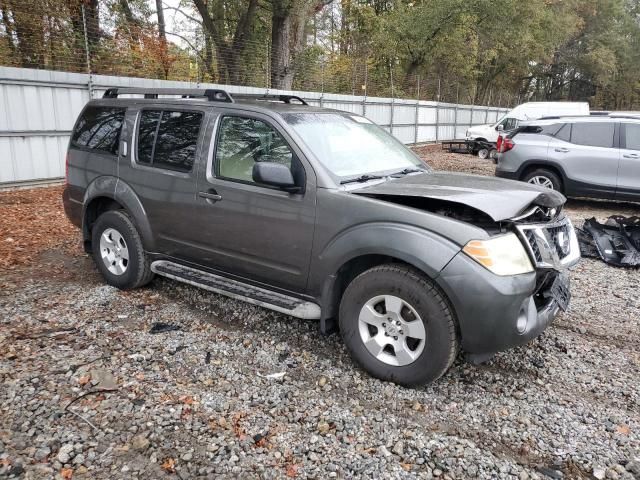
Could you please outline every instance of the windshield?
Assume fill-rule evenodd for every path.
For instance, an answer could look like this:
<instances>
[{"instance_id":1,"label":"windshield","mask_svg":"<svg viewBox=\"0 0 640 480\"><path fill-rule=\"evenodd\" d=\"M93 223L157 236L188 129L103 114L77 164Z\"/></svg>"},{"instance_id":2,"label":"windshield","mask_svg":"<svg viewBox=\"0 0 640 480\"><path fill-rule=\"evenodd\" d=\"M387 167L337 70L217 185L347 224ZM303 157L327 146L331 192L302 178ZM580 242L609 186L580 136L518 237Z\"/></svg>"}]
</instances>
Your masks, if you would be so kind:
<instances>
[{"instance_id":1,"label":"windshield","mask_svg":"<svg viewBox=\"0 0 640 480\"><path fill-rule=\"evenodd\" d=\"M336 113L304 113L302 114L288 114L283 117L293 128L326 168L339 177L351 177L374 173L399 171L404 169L427 168L421 160L395 138L366 118L355 115L343 115Z\"/></svg>"}]
</instances>

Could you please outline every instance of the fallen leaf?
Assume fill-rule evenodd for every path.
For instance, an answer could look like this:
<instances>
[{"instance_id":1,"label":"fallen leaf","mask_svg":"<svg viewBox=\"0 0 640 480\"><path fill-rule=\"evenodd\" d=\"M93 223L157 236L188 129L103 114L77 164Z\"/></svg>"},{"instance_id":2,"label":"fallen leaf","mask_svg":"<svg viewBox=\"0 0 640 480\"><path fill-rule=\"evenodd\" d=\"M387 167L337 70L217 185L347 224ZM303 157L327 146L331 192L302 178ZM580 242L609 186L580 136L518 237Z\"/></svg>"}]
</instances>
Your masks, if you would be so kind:
<instances>
[{"instance_id":1,"label":"fallen leaf","mask_svg":"<svg viewBox=\"0 0 640 480\"><path fill-rule=\"evenodd\" d=\"M411 470L412 466L412 464L406 463L401 463L401 467L407 472Z\"/></svg>"},{"instance_id":2,"label":"fallen leaf","mask_svg":"<svg viewBox=\"0 0 640 480\"><path fill-rule=\"evenodd\" d=\"M287 466L286 471L286 476L290 478L296 478L298 474L298 470L299 466L296 464L291 464Z\"/></svg>"},{"instance_id":3,"label":"fallen leaf","mask_svg":"<svg viewBox=\"0 0 640 480\"><path fill-rule=\"evenodd\" d=\"M78 383L82 386L86 385L90 380L91 379L90 375L83 375L78 379Z\"/></svg>"},{"instance_id":4,"label":"fallen leaf","mask_svg":"<svg viewBox=\"0 0 640 480\"><path fill-rule=\"evenodd\" d=\"M69 468L62 468L60 472L61 477L65 480L71 480L73 476L73 469Z\"/></svg>"},{"instance_id":5,"label":"fallen leaf","mask_svg":"<svg viewBox=\"0 0 640 480\"><path fill-rule=\"evenodd\" d=\"M194 403L194 400L192 396L183 395L185 396L179 396L179 401L187 405L190 405Z\"/></svg>"},{"instance_id":6,"label":"fallen leaf","mask_svg":"<svg viewBox=\"0 0 640 480\"><path fill-rule=\"evenodd\" d=\"M617 431L617 433L624 435L629 435L631 431L629 426L625 424L621 424L623 425L618 425L616 429Z\"/></svg>"},{"instance_id":7,"label":"fallen leaf","mask_svg":"<svg viewBox=\"0 0 640 480\"><path fill-rule=\"evenodd\" d=\"M173 458L167 457L163 462L160 467L166 471L166 472L171 473L175 473L175 461Z\"/></svg>"}]
</instances>

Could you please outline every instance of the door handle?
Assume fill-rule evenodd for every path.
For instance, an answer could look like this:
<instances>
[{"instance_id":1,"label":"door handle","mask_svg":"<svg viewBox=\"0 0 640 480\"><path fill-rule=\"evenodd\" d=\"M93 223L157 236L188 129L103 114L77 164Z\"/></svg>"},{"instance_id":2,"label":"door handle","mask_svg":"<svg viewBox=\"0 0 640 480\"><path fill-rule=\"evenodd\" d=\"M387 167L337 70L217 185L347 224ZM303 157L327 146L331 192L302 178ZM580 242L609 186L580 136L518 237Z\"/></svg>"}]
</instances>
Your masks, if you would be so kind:
<instances>
[{"instance_id":1,"label":"door handle","mask_svg":"<svg viewBox=\"0 0 640 480\"><path fill-rule=\"evenodd\" d=\"M211 203L214 203L218 201L222 200L222 196L218 194L215 190L212 190L208 192L198 192L198 196L205 199Z\"/></svg>"},{"instance_id":2,"label":"door handle","mask_svg":"<svg viewBox=\"0 0 640 480\"><path fill-rule=\"evenodd\" d=\"M628 158L635 159L640 158L638 154L625 154L624 153L623 158Z\"/></svg>"},{"instance_id":3,"label":"door handle","mask_svg":"<svg viewBox=\"0 0 640 480\"><path fill-rule=\"evenodd\" d=\"M555 148L555 151L561 153L566 153L570 151L568 148Z\"/></svg>"}]
</instances>

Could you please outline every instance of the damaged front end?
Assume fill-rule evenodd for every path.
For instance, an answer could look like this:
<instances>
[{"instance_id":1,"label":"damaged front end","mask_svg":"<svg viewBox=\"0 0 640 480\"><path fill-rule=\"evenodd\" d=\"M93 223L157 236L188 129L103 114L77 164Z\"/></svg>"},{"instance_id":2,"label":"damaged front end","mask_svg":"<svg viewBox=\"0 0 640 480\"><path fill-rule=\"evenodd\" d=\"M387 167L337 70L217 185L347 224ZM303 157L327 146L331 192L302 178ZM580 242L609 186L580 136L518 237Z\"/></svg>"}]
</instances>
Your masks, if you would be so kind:
<instances>
[{"instance_id":1,"label":"damaged front end","mask_svg":"<svg viewBox=\"0 0 640 480\"><path fill-rule=\"evenodd\" d=\"M567 309L570 301L569 279L566 270L580 260L580 250L576 232L569 218L562 213L561 208L548 208L535 206L523 214L512 219L513 226L525 247L531 259L536 272L536 285L533 297L537 310L543 309L554 304L563 311Z\"/></svg>"}]
</instances>

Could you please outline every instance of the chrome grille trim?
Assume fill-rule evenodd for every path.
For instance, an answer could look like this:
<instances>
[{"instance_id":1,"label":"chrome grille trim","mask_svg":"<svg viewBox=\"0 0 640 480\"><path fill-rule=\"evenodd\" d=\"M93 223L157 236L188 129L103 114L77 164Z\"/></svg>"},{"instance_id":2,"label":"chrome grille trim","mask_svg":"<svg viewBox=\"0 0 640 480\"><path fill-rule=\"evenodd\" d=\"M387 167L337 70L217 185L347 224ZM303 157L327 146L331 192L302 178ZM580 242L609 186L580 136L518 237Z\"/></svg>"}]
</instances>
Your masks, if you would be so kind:
<instances>
[{"instance_id":1,"label":"chrome grille trim","mask_svg":"<svg viewBox=\"0 0 640 480\"><path fill-rule=\"evenodd\" d=\"M547 268L559 270L566 268L576 263L580 258L580 252L577 237L573 226L569 218L564 216L555 222L544 224L524 224L515 226L525 246L534 265L539 268Z\"/></svg>"}]
</instances>

